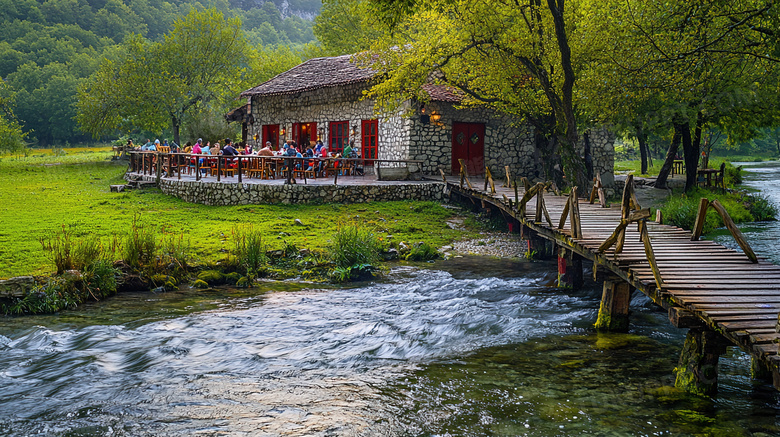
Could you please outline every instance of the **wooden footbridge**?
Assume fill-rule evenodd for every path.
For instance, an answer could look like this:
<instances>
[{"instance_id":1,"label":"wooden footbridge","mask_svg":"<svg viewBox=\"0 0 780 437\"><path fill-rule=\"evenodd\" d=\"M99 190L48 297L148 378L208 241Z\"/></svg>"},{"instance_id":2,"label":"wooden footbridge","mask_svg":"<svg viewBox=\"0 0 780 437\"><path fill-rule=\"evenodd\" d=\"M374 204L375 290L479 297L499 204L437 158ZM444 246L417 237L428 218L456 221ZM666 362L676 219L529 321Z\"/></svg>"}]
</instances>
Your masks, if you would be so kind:
<instances>
[{"instance_id":1,"label":"wooden footbridge","mask_svg":"<svg viewBox=\"0 0 780 437\"><path fill-rule=\"evenodd\" d=\"M668 311L671 324L689 331L677 371L677 386L699 394L714 394L717 389L717 361L727 346L737 346L752 356L752 374L754 378L772 379L775 387L780 389L780 358L776 341L780 336L776 331L780 306L780 267L756 257L718 201L702 201L694 232L662 224L650 219L650 210L641 208L634 195L632 178L628 177L621 205L610 207L606 204L600 182L595 180L590 199L578 198L575 193L560 195L552 183L531 185L523 179L511 182L508 168L503 186L496 186L488 169L485 180L470 180L464 172L458 177L442 177L451 195L458 195L501 213L509 223L520 227L523 237L529 240L529 250L548 254L557 248L560 281L576 287L582 283L582 259L593 261L594 279L604 280L604 290L596 328L619 331L628 329L628 307L632 289L639 290ZM720 214L743 250L739 252L709 241L699 241L706 212L713 208Z\"/></svg>"}]
</instances>

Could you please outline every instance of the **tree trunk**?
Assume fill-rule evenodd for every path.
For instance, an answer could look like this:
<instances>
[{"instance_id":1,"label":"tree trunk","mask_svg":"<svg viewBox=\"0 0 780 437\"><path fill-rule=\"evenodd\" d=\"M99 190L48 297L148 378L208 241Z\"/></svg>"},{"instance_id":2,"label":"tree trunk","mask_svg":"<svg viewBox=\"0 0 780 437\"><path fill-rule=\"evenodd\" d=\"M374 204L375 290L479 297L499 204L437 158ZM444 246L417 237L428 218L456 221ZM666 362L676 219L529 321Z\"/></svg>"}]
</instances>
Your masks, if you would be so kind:
<instances>
[{"instance_id":1,"label":"tree trunk","mask_svg":"<svg viewBox=\"0 0 780 437\"><path fill-rule=\"evenodd\" d=\"M682 140L686 170L686 179L685 192L687 192L696 186L698 171L701 142L701 137L703 121L703 114L698 112L692 139L691 135L689 123L682 124Z\"/></svg>"},{"instance_id":2,"label":"tree trunk","mask_svg":"<svg viewBox=\"0 0 780 437\"><path fill-rule=\"evenodd\" d=\"M698 169L698 163L699 153L698 148L694 148L689 123L685 123L681 124L676 124L676 128L681 131L683 151L686 169L686 182L684 191L687 192L693 188L696 184L697 173Z\"/></svg>"},{"instance_id":3,"label":"tree trunk","mask_svg":"<svg viewBox=\"0 0 780 437\"><path fill-rule=\"evenodd\" d=\"M178 145L180 145L180 122L178 118L173 116L171 120L174 139L174 142Z\"/></svg>"},{"instance_id":4,"label":"tree trunk","mask_svg":"<svg viewBox=\"0 0 780 437\"><path fill-rule=\"evenodd\" d=\"M674 136L667 152L666 158L654 185L655 188L667 188L666 183L674 162L681 139L681 135L675 124Z\"/></svg>"},{"instance_id":5,"label":"tree trunk","mask_svg":"<svg viewBox=\"0 0 780 437\"><path fill-rule=\"evenodd\" d=\"M639 143L640 154L641 156L641 174L647 174L648 168L648 155L647 136L643 131L641 127L636 127L636 136Z\"/></svg>"}]
</instances>

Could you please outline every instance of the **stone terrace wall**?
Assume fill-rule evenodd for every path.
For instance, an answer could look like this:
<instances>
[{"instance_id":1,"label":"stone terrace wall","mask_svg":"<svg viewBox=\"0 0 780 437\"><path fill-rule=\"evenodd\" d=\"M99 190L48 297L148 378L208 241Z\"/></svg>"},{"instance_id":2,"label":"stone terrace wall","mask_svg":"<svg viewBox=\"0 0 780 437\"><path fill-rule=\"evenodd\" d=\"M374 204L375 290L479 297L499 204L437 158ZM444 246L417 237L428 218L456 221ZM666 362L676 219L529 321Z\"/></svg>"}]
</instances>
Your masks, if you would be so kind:
<instances>
[{"instance_id":1,"label":"stone terrace wall","mask_svg":"<svg viewBox=\"0 0 780 437\"><path fill-rule=\"evenodd\" d=\"M163 193L180 198L188 202L219 206L230 205L263 204L333 203L361 203L373 201L423 200L441 201L444 197L443 184L438 182L414 183L363 186L349 185L273 185L192 181L161 179L159 185ZM155 180L150 176L143 176L147 180Z\"/></svg>"}]
</instances>

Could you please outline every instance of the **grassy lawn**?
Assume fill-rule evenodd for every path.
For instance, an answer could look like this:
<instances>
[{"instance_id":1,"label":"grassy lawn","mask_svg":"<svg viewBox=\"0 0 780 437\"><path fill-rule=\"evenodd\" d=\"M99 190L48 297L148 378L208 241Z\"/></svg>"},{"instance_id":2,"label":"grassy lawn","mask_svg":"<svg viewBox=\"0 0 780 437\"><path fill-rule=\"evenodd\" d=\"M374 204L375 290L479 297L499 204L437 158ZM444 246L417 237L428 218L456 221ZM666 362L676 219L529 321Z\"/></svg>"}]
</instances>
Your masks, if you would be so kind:
<instances>
[{"instance_id":1,"label":"grassy lawn","mask_svg":"<svg viewBox=\"0 0 780 437\"><path fill-rule=\"evenodd\" d=\"M272 249L282 248L287 243L314 250L325 250L339 223L357 222L369 226L387 243L424 241L437 247L477 233L452 230L445 221L457 213L434 202L402 201L361 204L208 206L188 203L163 194L157 189L110 194L108 185L121 183L127 164L110 161L111 153L107 148L68 149L64 156L45 150L35 150L27 157L0 157L0 220L3 225L0 231L0 279L20 275L51 273L55 268L43 250L39 239L52 235L64 226L77 238L94 238L107 241L115 237L122 239L129 231L135 217L146 226L154 226L163 234L183 235L189 242L194 259L203 262L220 260L232 247L231 230L252 225L263 232L264 242ZM295 226L294 219L300 219L305 226Z\"/></svg>"}]
</instances>

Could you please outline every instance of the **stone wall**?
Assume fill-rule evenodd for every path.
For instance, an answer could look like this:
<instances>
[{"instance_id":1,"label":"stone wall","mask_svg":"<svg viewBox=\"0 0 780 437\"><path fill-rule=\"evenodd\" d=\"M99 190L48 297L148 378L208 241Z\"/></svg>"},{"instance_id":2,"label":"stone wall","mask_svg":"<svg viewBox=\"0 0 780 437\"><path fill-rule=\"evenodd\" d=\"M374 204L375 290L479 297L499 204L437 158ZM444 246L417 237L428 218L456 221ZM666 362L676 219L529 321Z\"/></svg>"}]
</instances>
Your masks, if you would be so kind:
<instances>
[{"instance_id":1,"label":"stone wall","mask_svg":"<svg viewBox=\"0 0 780 437\"><path fill-rule=\"evenodd\" d=\"M362 186L352 185L306 185L302 184L286 185L277 185L191 181L182 181L174 179L160 179L159 186L162 192L189 202L210 205L282 204L315 203L359 203L375 201L422 200L440 201L444 199L444 185L439 182L380 184ZM154 180L153 176L143 176L148 180Z\"/></svg>"},{"instance_id":2,"label":"stone wall","mask_svg":"<svg viewBox=\"0 0 780 437\"><path fill-rule=\"evenodd\" d=\"M608 188L615 188L614 171L614 143L616 139L616 135L607 127L602 127L590 130L589 135L589 139L591 146L591 152L594 174L600 174L604 186Z\"/></svg>"},{"instance_id":3,"label":"stone wall","mask_svg":"<svg viewBox=\"0 0 780 437\"><path fill-rule=\"evenodd\" d=\"M485 163L494 174L504 174L504 166L509 165L514 175L527 175L535 168L534 151L535 146L532 130L528 125L514 126L510 117L497 114L493 111L479 108L469 109L456 109L451 103L434 102L426 104L426 111L429 115L433 110L442 115L441 120L427 124L421 123L419 116L411 117L410 125L409 159L421 160L425 162L423 170L427 174L439 174L439 168L447 174L451 174L452 166L452 127L454 122L485 124L484 155Z\"/></svg>"}]
</instances>

